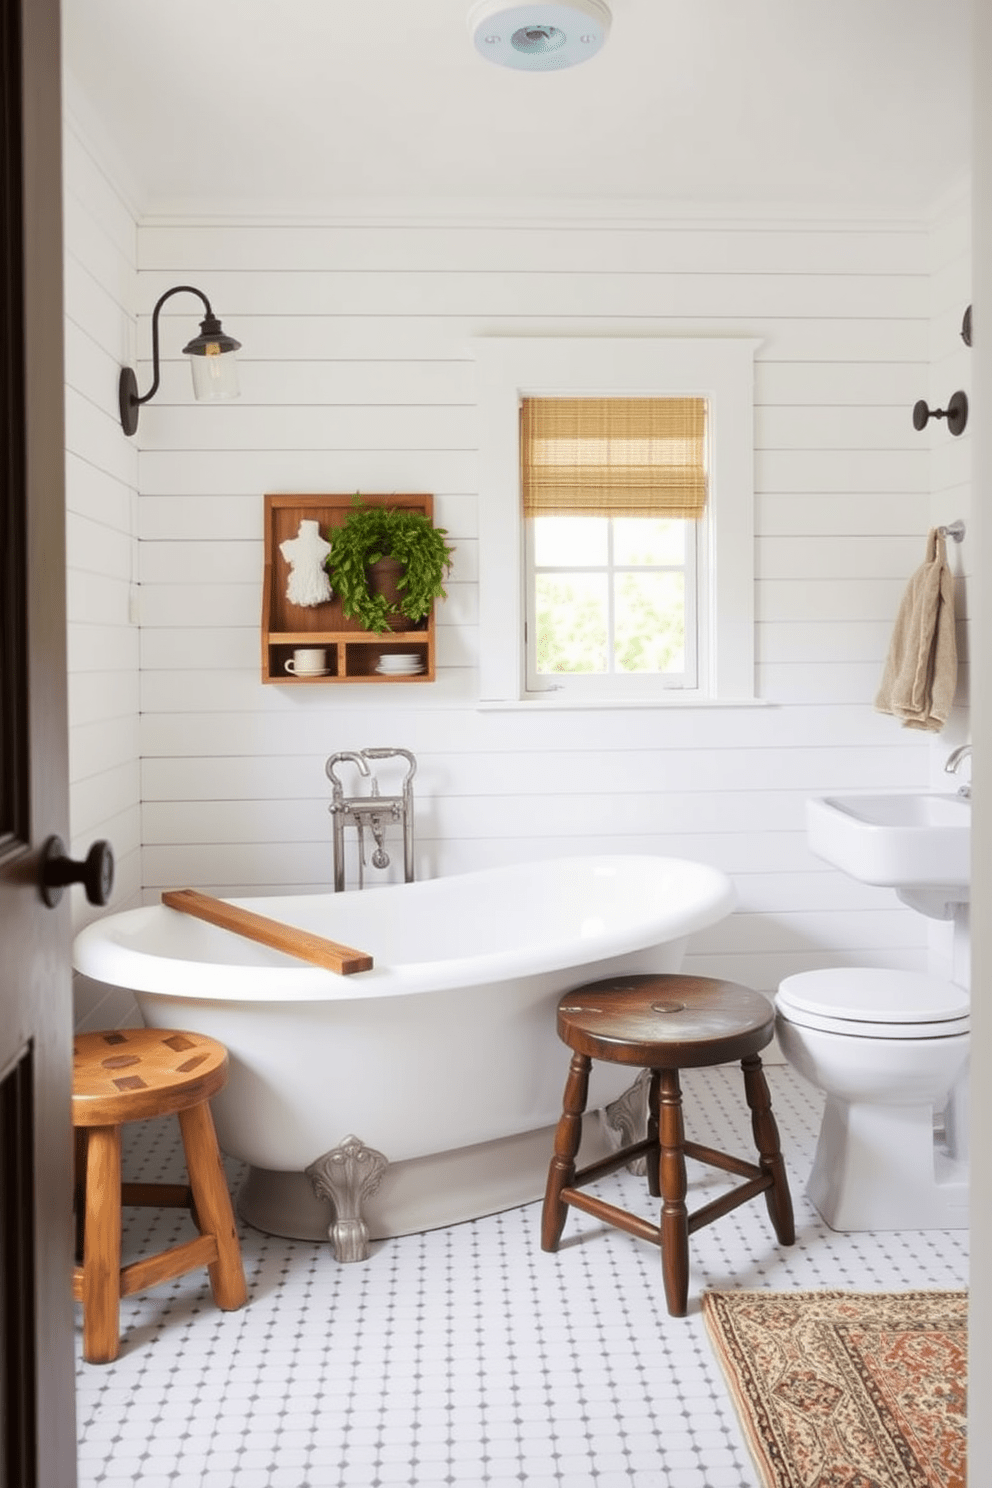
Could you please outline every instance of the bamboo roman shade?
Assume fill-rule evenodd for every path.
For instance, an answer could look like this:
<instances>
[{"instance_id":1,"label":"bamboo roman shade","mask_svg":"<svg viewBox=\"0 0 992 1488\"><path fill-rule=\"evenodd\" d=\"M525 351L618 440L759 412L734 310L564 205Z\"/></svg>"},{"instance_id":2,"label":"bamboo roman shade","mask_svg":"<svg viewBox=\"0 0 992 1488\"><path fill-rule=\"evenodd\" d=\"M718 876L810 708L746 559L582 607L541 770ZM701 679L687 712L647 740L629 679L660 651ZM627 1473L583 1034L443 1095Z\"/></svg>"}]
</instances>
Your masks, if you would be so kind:
<instances>
[{"instance_id":1,"label":"bamboo roman shade","mask_svg":"<svg viewBox=\"0 0 992 1488\"><path fill-rule=\"evenodd\" d=\"M705 507L707 495L706 444L706 400L702 398L524 398L521 413L521 452L524 517L560 515L699 518Z\"/></svg>"}]
</instances>

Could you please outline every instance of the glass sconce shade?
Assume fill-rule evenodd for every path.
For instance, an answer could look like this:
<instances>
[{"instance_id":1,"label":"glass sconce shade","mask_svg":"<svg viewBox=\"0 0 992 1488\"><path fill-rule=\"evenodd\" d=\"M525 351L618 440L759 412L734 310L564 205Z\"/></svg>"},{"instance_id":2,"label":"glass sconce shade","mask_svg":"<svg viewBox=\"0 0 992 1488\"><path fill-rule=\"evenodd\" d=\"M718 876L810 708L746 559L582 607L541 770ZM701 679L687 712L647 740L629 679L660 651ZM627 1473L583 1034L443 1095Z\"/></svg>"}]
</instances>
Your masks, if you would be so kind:
<instances>
[{"instance_id":1,"label":"glass sconce shade","mask_svg":"<svg viewBox=\"0 0 992 1488\"><path fill-rule=\"evenodd\" d=\"M240 392L236 362L233 355L224 354L216 350L210 350L203 354L191 355L190 362L194 393L197 400L220 400L236 398Z\"/></svg>"},{"instance_id":2,"label":"glass sconce shade","mask_svg":"<svg viewBox=\"0 0 992 1488\"><path fill-rule=\"evenodd\" d=\"M220 323L212 314L208 314L201 324L200 333L182 349L189 356L195 398L199 400L222 400L238 397L239 388L235 353L242 344L224 333Z\"/></svg>"}]
</instances>

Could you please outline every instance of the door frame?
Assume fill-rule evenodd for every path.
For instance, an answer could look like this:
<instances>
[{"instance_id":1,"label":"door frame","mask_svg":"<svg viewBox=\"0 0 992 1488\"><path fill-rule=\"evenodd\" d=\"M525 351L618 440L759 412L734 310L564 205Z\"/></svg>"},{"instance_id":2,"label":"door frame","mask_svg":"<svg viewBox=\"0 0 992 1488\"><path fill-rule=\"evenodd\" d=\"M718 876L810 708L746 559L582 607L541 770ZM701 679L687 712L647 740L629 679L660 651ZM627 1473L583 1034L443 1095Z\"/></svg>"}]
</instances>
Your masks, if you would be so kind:
<instances>
[{"instance_id":1,"label":"door frame","mask_svg":"<svg viewBox=\"0 0 992 1488\"><path fill-rule=\"evenodd\" d=\"M42 902L39 886L42 847L51 835L68 839L67 688L66 671L61 73L59 0L1 0L4 119L2 245L10 259L3 308L3 426L15 451L2 476L4 509L15 513L10 529L24 583L4 626L5 738L15 739L14 768L6 773L4 839L0 845L0 1076L5 1078L3 1168L17 1183L3 1215L19 1280L7 1284L4 1322L13 1324L4 1376L1 1481L8 1488L71 1488L77 1482L72 1288L71 1111L72 1034L69 899L52 911Z\"/></svg>"}]
</instances>

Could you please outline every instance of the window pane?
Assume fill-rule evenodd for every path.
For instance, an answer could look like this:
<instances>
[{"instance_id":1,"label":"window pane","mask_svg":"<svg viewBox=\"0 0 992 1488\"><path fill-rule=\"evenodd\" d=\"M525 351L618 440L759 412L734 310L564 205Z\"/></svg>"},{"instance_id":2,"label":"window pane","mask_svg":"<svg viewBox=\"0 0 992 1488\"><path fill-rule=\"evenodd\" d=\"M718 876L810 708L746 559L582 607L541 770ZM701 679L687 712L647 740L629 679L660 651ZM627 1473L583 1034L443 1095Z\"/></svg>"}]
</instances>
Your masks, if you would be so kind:
<instances>
[{"instance_id":1,"label":"window pane","mask_svg":"<svg viewBox=\"0 0 992 1488\"><path fill-rule=\"evenodd\" d=\"M616 518L614 522L614 560L618 565L643 564L665 565L669 564L682 565L685 560L685 519Z\"/></svg>"},{"instance_id":2,"label":"window pane","mask_svg":"<svg viewBox=\"0 0 992 1488\"><path fill-rule=\"evenodd\" d=\"M606 564L608 551L607 543L608 519L579 517L540 517L533 520L534 538L534 559L537 566L573 567Z\"/></svg>"},{"instance_id":3,"label":"window pane","mask_svg":"<svg viewBox=\"0 0 992 1488\"><path fill-rule=\"evenodd\" d=\"M545 575L536 575L536 666L539 674L566 673L605 673L607 669L607 582L605 574Z\"/></svg>"},{"instance_id":4,"label":"window pane","mask_svg":"<svg viewBox=\"0 0 992 1488\"><path fill-rule=\"evenodd\" d=\"M682 672L684 668L685 632L684 579L682 573L659 573L637 574L630 573L616 577L616 601L616 669L621 672Z\"/></svg>"}]
</instances>

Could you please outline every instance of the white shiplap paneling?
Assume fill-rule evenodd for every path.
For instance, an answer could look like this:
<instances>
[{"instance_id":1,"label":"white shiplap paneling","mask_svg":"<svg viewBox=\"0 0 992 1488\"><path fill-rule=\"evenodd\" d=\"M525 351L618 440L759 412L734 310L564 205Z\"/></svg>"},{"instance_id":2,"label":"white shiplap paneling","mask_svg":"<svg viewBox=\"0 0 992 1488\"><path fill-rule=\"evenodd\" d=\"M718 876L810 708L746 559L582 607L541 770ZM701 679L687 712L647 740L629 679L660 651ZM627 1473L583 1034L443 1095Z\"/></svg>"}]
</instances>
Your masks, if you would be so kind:
<instances>
[{"instance_id":1,"label":"white shiplap paneling","mask_svg":"<svg viewBox=\"0 0 992 1488\"><path fill-rule=\"evenodd\" d=\"M960 336L965 307L972 301L970 198L964 193L952 196L935 216L930 235L930 319L929 396L922 391L931 408L945 408L953 392L960 389L972 394L972 353ZM931 778L938 791L955 787L942 768L950 750L971 738L969 657L971 634L969 586L975 579L971 558L973 543L967 535L962 543L947 542L948 559L955 578L956 635L959 667L955 704L945 730L934 740L930 753ZM950 435L945 422L931 420L921 438L926 441L930 462L930 524L947 524L961 518L968 528L972 511L970 426L958 438ZM952 927L931 921L929 931L931 965L945 975L966 975L971 949L955 951ZM970 764L962 766L961 781L969 777ZM970 931L960 938L966 942Z\"/></svg>"},{"instance_id":2,"label":"white shiplap paneling","mask_svg":"<svg viewBox=\"0 0 992 1488\"><path fill-rule=\"evenodd\" d=\"M578 850L666 851L719 863L736 876L742 910L694 948L693 965L769 987L786 972L853 959L919 966L926 953L921 922L886 893L855 886L809 856L801 819L805 796L829 788L919 782L927 777L927 745L870 708L893 615L930 517L931 446L909 427L908 407L928 386L932 336L959 288L960 226L809 226L313 225L151 225L137 229L137 287L131 292L134 224L79 138L71 136L68 159L70 510L78 515L70 545L74 727L74 814L90 836L111 820L128 841L139 757L144 895L182 881L221 891L326 886L331 872L323 758L335 749L397 743L418 752L419 871L435 873ZM759 690L767 706L751 709L501 713L476 710L476 405L472 337L477 334L756 335L756 499ZM458 551L448 604L439 613L440 674L436 686L309 689L305 695L260 685L258 670L262 496L266 490L346 491L431 489ZM122 437L114 412L117 367L134 333L147 358L148 314L157 294L177 281L200 285L243 346L241 403L222 408L193 405L179 347L194 314L176 299L163 319L164 383L132 443ZM141 694L136 702L137 635L129 608L140 578ZM956 497L968 474L950 454L942 478ZM139 487L140 566L131 551L133 491ZM139 887L127 852L125 892Z\"/></svg>"},{"instance_id":3,"label":"white shiplap paneling","mask_svg":"<svg viewBox=\"0 0 992 1488\"><path fill-rule=\"evenodd\" d=\"M66 115L64 152L67 571L70 751L70 826L73 855L84 856L93 840L106 837L114 847L117 871L112 909L126 908L140 901L140 765L138 756L139 650L133 603L137 573L136 517L138 457L134 444L123 436L116 413L118 366L130 358L135 290L136 229L133 217L69 110ZM128 1014L128 999L107 998L103 990L77 978L75 1015L80 1026L112 1026ZM73 892L74 922L78 928L97 912Z\"/></svg>"},{"instance_id":4,"label":"white shiplap paneling","mask_svg":"<svg viewBox=\"0 0 992 1488\"><path fill-rule=\"evenodd\" d=\"M174 225L139 230L139 327L158 293L179 278L202 286L244 348L241 405L195 407L178 357L180 304L165 326L166 379L141 428L142 728L141 734L145 894L182 881L227 891L326 886L331 872L324 757L337 749L396 743L418 753L418 868L435 873L578 850L667 851L716 862L736 876L743 908L730 925L699 939L697 961L767 988L786 971L856 959L922 965L927 933L891 894L852 886L807 853L803 799L826 788L916 783L927 777L927 747L870 707L907 568L915 563L929 516L929 455L908 424L914 389L927 386L929 241L925 228L544 227L536 225L239 227ZM476 334L757 335L756 498L759 685L765 708L507 714L476 710L474 613L477 419L471 337ZM263 689L258 674L261 501L265 491L432 490L458 549L450 606L440 610L440 678L432 688Z\"/></svg>"}]
</instances>

